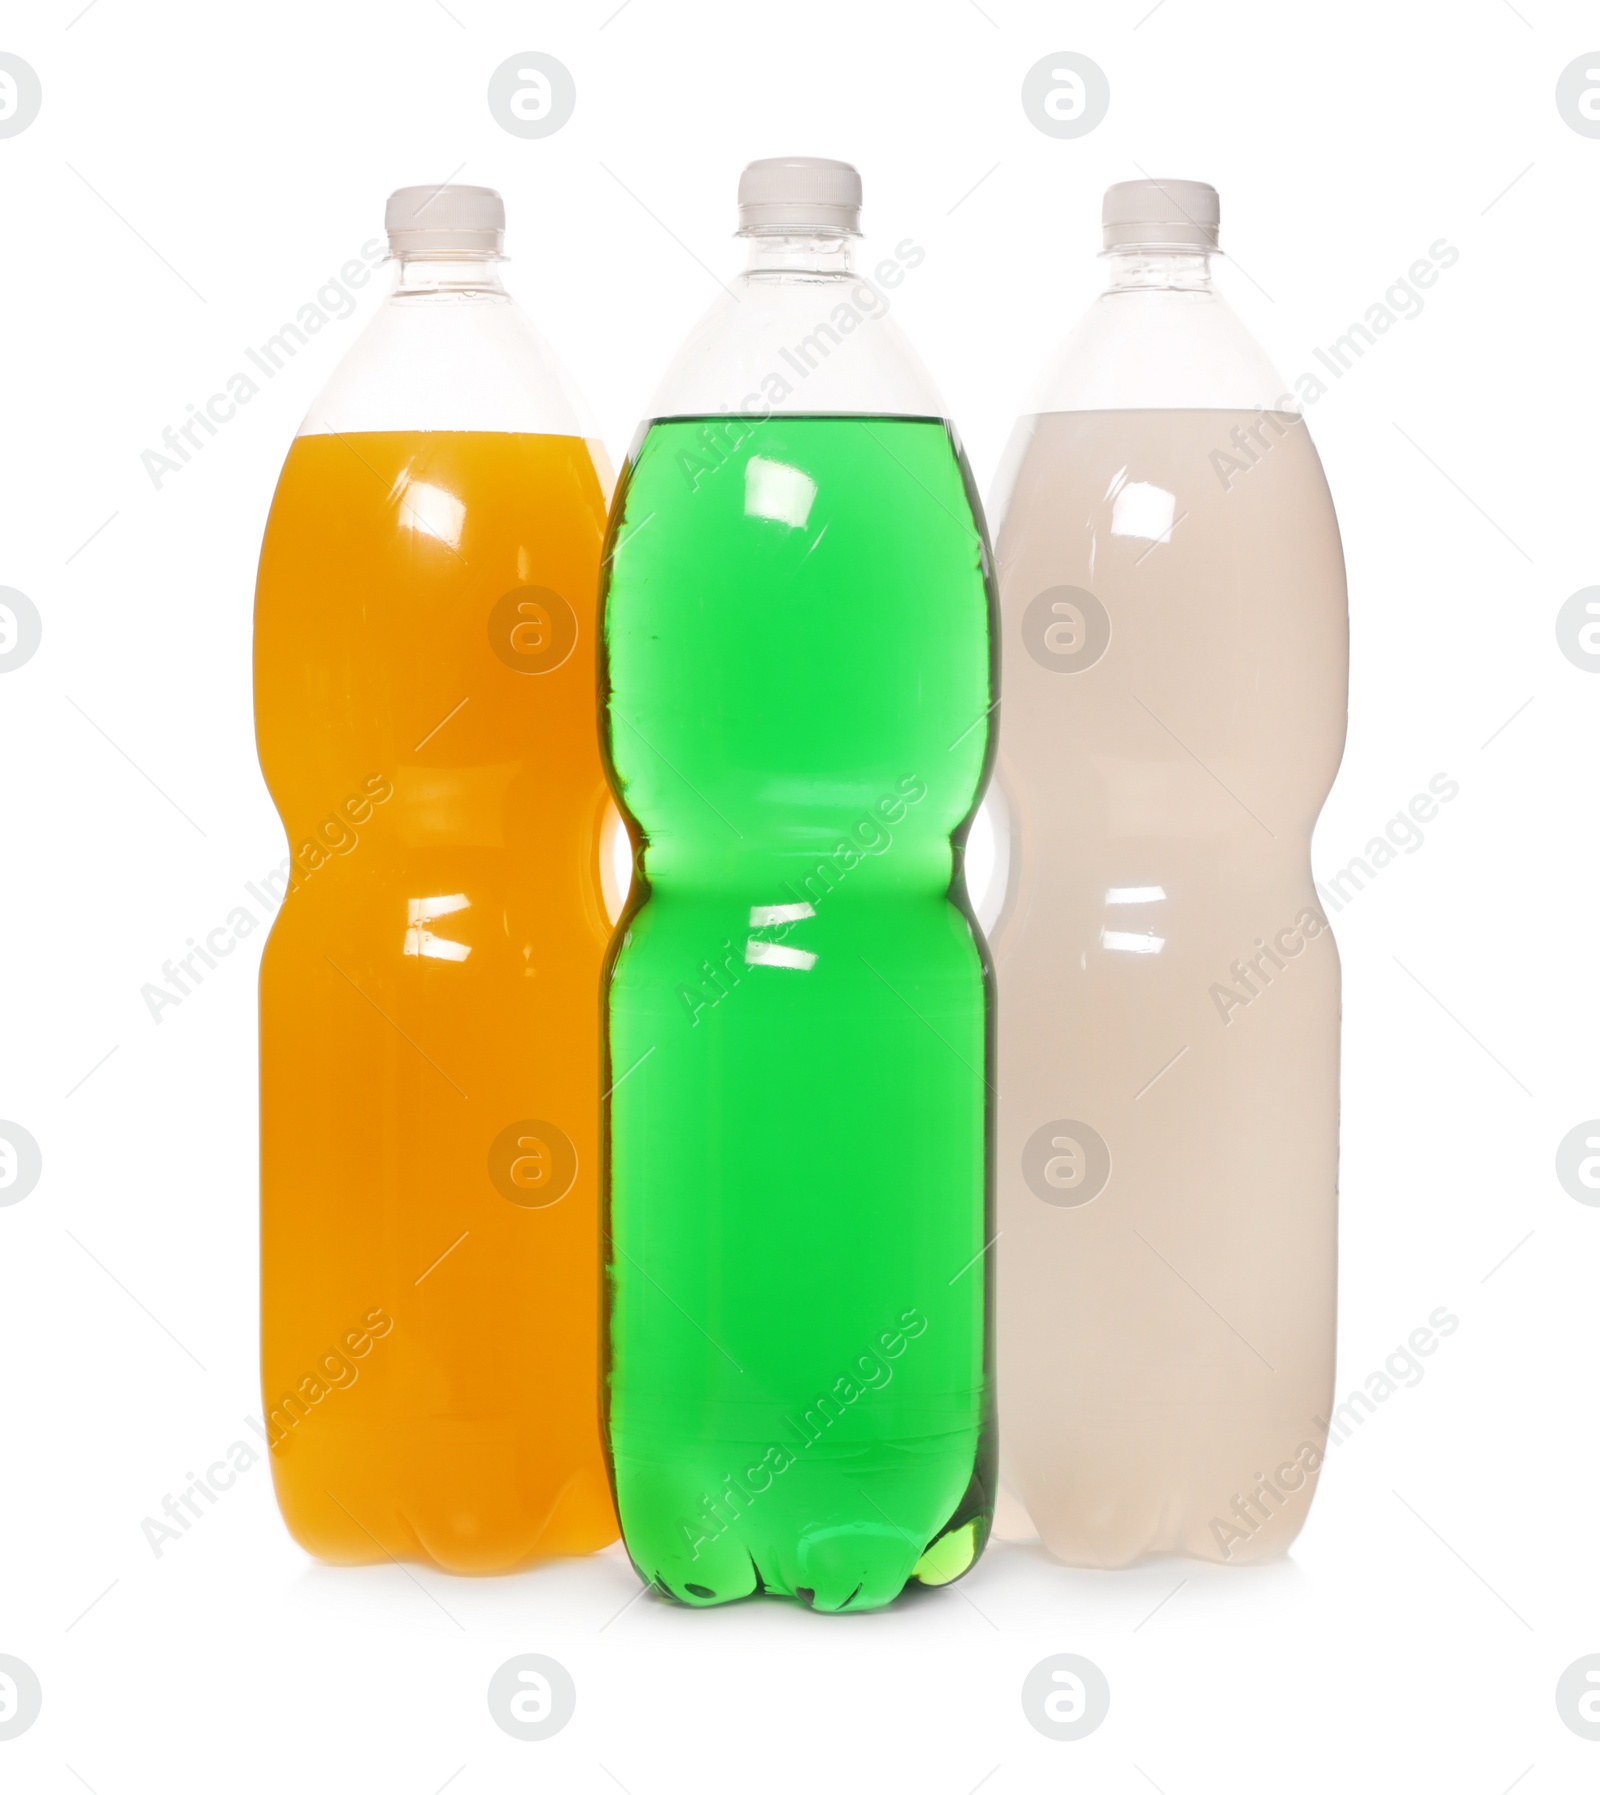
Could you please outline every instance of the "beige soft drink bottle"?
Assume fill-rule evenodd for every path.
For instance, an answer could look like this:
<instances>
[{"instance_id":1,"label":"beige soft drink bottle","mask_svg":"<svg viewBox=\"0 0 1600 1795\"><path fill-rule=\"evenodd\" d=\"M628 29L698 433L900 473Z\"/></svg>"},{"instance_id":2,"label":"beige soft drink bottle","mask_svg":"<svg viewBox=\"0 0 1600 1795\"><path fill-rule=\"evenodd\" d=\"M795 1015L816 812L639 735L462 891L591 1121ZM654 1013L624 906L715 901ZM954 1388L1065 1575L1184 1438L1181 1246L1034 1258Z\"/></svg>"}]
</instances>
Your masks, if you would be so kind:
<instances>
[{"instance_id":1,"label":"beige soft drink bottle","mask_svg":"<svg viewBox=\"0 0 1600 1795\"><path fill-rule=\"evenodd\" d=\"M1319 459L1291 394L1210 282L1219 213L1216 191L1193 181L1136 181L1111 187L1103 208L1109 284L1046 376L1038 406L1018 423L998 497L1005 701L995 813L1006 895L991 939L999 975L999 1354L1003 1477L1052 1554L1075 1564L1114 1566L1163 1552L1238 1563L1281 1555L1303 1524L1322 1459L1333 1376L1340 983L1337 950L1311 881L1309 838L1343 752L1347 683L1347 593L1338 527Z\"/></svg>"}]
</instances>

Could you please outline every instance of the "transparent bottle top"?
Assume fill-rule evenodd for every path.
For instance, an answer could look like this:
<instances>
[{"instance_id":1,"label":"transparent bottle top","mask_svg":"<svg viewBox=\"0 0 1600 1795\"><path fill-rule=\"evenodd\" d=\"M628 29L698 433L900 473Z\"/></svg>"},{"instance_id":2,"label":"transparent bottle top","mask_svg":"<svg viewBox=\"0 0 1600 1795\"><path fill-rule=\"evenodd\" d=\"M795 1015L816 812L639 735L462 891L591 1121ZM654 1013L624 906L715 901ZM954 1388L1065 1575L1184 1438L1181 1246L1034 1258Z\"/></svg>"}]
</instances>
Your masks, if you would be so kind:
<instances>
[{"instance_id":1,"label":"transparent bottle top","mask_svg":"<svg viewBox=\"0 0 1600 1795\"><path fill-rule=\"evenodd\" d=\"M298 435L401 431L500 432L595 437L586 409L551 349L501 282L495 255L401 256L393 259L394 285L378 311L306 414Z\"/></svg>"},{"instance_id":2,"label":"transparent bottle top","mask_svg":"<svg viewBox=\"0 0 1600 1795\"><path fill-rule=\"evenodd\" d=\"M769 233L747 238L749 263L695 326L657 390L646 416L652 419L716 415L831 414L942 418L945 414L939 393L922 362L890 316L894 288L924 259L924 252L908 238L877 262L872 278L856 268L851 235Z\"/></svg>"},{"instance_id":3,"label":"transparent bottle top","mask_svg":"<svg viewBox=\"0 0 1600 1795\"><path fill-rule=\"evenodd\" d=\"M1137 249L1107 253L1108 285L1046 367L1027 408L1030 413L1146 409L1293 409L1293 394L1226 300L1212 285L1209 253L1197 251L1155 252Z\"/></svg>"}]
</instances>

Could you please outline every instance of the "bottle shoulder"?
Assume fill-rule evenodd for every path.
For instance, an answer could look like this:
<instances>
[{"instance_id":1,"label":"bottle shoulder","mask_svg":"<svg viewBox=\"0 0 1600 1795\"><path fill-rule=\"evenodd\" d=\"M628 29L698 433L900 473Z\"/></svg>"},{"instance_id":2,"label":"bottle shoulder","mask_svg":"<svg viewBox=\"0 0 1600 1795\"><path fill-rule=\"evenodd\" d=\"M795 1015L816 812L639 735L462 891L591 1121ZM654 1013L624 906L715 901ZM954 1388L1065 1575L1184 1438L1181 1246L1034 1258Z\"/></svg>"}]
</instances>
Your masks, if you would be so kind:
<instances>
[{"instance_id":1,"label":"bottle shoulder","mask_svg":"<svg viewBox=\"0 0 1600 1795\"><path fill-rule=\"evenodd\" d=\"M594 437L587 410L558 359L525 312L508 293L390 295L309 408L298 435L386 431L466 431Z\"/></svg>"},{"instance_id":2,"label":"bottle shoulder","mask_svg":"<svg viewBox=\"0 0 1600 1795\"><path fill-rule=\"evenodd\" d=\"M939 392L922 361L890 315L889 295L862 275L831 275L817 278L743 279L717 299L694 327L654 395L649 414L653 418L718 415L847 414L929 418L945 415Z\"/></svg>"},{"instance_id":3,"label":"bottle shoulder","mask_svg":"<svg viewBox=\"0 0 1600 1795\"><path fill-rule=\"evenodd\" d=\"M1222 295L1210 288L1116 288L1101 295L1061 346L1038 381L1030 408L1034 412L1157 409L1253 410L1286 408L1294 396L1268 357Z\"/></svg>"}]
</instances>

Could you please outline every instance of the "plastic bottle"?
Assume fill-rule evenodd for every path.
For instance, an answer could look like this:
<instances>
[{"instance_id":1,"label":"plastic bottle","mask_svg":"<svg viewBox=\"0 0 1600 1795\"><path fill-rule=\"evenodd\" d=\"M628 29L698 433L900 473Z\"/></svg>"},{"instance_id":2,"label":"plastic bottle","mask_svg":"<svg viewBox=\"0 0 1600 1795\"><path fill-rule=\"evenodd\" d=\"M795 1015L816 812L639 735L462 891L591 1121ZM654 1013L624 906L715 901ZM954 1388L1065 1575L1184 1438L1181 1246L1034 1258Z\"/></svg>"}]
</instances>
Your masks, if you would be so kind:
<instances>
[{"instance_id":1,"label":"plastic bottle","mask_svg":"<svg viewBox=\"0 0 1600 1795\"><path fill-rule=\"evenodd\" d=\"M791 158L752 164L739 187L749 266L688 341L637 440L614 503L603 616L602 693L613 782L636 842L636 883L607 965L608 1446L625 1542L641 1577L678 1601L704 1605L762 1592L858 1611L964 1572L987 1537L992 1492L986 1279L990 985L985 947L966 904L961 849L988 770L993 598L982 514L958 442L926 375L886 314L924 252L907 238L867 276L853 267L860 178L844 163Z\"/></svg>"},{"instance_id":2,"label":"plastic bottle","mask_svg":"<svg viewBox=\"0 0 1600 1795\"><path fill-rule=\"evenodd\" d=\"M1318 456L1285 386L1210 282L1218 196L1199 182L1137 181L1111 187L1103 209L1110 284L1061 352L1012 440L998 542L1007 702L996 805L1008 886L993 938L1000 985L1000 1354L1003 1476L1050 1551L1071 1563L1109 1566L1168 1551L1238 1563L1283 1553L1305 1519L1326 1442L1334 1360L1339 996L1338 954L1310 878L1309 838L1343 752L1347 675L1346 587L1338 528Z\"/></svg>"},{"instance_id":3,"label":"plastic bottle","mask_svg":"<svg viewBox=\"0 0 1600 1795\"><path fill-rule=\"evenodd\" d=\"M504 207L491 189L402 188L387 207L396 285L311 410L287 458L265 533L256 599L255 684L259 758L292 849L261 975L262 1390L277 1497L290 1531L308 1551L337 1562L417 1558L457 1571L498 1571L553 1554L589 1551L616 1538L598 1426L598 976L609 929L598 872L609 805L594 727L594 618L609 476L543 344L499 281Z\"/></svg>"}]
</instances>

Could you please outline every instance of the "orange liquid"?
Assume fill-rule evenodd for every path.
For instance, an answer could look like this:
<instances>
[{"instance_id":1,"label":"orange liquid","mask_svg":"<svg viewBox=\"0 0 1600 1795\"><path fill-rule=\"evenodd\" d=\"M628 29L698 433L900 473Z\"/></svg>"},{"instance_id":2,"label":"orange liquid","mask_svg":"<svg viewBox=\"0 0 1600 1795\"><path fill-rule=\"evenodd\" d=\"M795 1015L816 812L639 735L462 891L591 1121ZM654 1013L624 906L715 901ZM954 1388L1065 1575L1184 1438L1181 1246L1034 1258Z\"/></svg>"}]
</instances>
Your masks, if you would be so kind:
<instances>
[{"instance_id":1,"label":"orange liquid","mask_svg":"<svg viewBox=\"0 0 1600 1795\"><path fill-rule=\"evenodd\" d=\"M461 1572L491 1572L604 1546L617 1536L598 1423L599 972L609 931L598 875L608 804L595 731L595 601L609 480L591 447L576 437L442 432L300 437L288 455L265 532L256 597L255 692L260 763L290 840L293 883L265 947L260 989L263 1391L277 1499L292 1535L311 1553L339 1563L413 1558Z\"/></svg>"}]
</instances>

